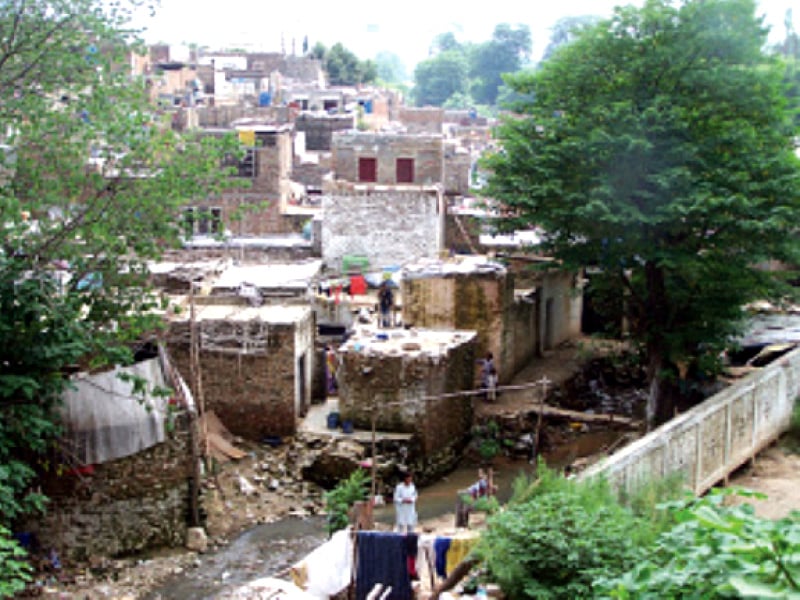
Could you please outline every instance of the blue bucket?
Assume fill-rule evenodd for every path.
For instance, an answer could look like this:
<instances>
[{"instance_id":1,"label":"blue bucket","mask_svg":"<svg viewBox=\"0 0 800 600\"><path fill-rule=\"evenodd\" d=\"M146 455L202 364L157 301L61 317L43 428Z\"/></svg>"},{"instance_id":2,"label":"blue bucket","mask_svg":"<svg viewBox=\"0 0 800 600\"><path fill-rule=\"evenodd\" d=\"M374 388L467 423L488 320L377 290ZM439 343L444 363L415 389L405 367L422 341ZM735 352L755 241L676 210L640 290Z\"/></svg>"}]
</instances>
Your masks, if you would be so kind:
<instances>
[{"instance_id":1,"label":"blue bucket","mask_svg":"<svg viewBox=\"0 0 800 600\"><path fill-rule=\"evenodd\" d=\"M328 429L337 429L339 425L339 421L340 415L338 412L330 412L327 416L327 425Z\"/></svg>"},{"instance_id":2,"label":"blue bucket","mask_svg":"<svg viewBox=\"0 0 800 600\"><path fill-rule=\"evenodd\" d=\"M352 421L348 420L346 420L342 422L342 429L343 433L348 434L352 434L354 429Z\"/></svg>"}]
</instances>

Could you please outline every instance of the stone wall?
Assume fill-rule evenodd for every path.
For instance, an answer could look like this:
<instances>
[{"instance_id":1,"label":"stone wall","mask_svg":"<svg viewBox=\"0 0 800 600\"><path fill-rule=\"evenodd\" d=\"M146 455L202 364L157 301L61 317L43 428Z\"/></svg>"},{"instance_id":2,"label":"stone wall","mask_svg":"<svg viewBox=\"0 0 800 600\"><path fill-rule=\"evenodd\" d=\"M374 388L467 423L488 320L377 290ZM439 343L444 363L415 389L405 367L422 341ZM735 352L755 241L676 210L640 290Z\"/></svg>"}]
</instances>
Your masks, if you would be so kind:
<instances>
[{"instance_id":1,"label":"stone wall","mask_svg":"<svg viewBox=\"0 0 800 600\"><path fill-rule=\"evenodd\" d=\"M467 442L472 425L473 409L471 397L456 394L445 396L454 392L474 389L474 366L476 361L474 334L465 332L463 343L448 349L445 356L429 354L425 352L401 352L396 355L377 354L346 350L341 353L342 363L339 373L339 405L342 419L352 420L357 428L371 429L373 415L378 431L413 433L414 448L419 452L414 468L432 477L448 472L456 465Z\"/></svg>"},{"instance_id":2,"label":"stone wall","mask_svg":"<svg viewBox=\"0 0 800 600\"><path fill-rule=\"evenodd\" d=\"M482 272L474 270L465 272L450 271L437 274L435 270L416 273L406 268L403 274L402 288L403 306L403 322L414 327L473 330L477 332L476 351L479 357L485 356L488 351L493 353L500 383L506 383L514 374L514 350L509 340L509 332L505 325L507 312L512 305L514 296L513 281L502 268Z\"/></svg>"},{"instance_id":3,"label":"stone wall","mask_svg":"<svg viewBox=\"0 0 800 600\"><path fill-rule=\"evenodd\" d=\"M444 210L442 197L437 189L378 189L366 186L341 187L333 194L323 196L322 247L324 261L330 269L339 269L344 255L357 255L369 257L371 269L400 265L417 259L438 257L442 248Z\"/></svg>"},{"instance_id":4,"label":"stone wall","mask_svg":"<svg viewBox=\"0 0 800 600\"><path fill-rule=\"evenodd\" d=\"M329 115L325 113L317 113L303 112L295 119L295 129L299 132L305 132L306 140L306 149L310 151L330 151L333 132L350 130L355 129L355 114L341 114Z\"/></svg>"},{"instance_id":5,"label":"stone wall","mask_svg":"<svg viewBox=\"0 0 800 600\"><path fill-rule=\"evenodd\" d=\"M283 436L294 435L296 427L295 394L295 326L270 324L267 327L266 352L258 354L246 354L234 351L226 352L200 349L200 364L204 402L207 410L213 410L231 433L257 442L268 436ZM196 395L190 375L188 322L172 323L169 333L168 347L174 362Z\"/></svg>"},{"instance_id":6,"label":"stone wall","mask_svg":"<svg viewBox=\"0 0 800 600\"><path fill-rule=\"evenodd\" d=\"M337 132L332 139L332 165L335 179L351 182L359 182L359 158L375 158L377 162L377 185L397 185L397 168L396 159L401 158L411 158L414 162L413 185L429 185L444 184L444 154L443 137L439 135L421 135L353 132Z\"/></svg>"},{"instance_id":7,"label":"stone wall","mask_svg":"<svg viewBox=\"0 0 800 600\"><path fill-rule=\"evenodd\" d=\"M445 151L444 166L445 177L444 181L445 195L467 196L470 191L470 180L471 156L466 150L450 147Z\"/></svg>"},{"instance_id":8,"label":"stone wall","mask_svg":"<svg viewBox=\"0 0 800 600\"><path fill-rule=\"evenodd\" d=\"M84 561L93 556L120 556L155 547L184 545L190 511L189 482L193 472L188 415L176 420L176 428L167 441L134 455L94 466L85 475L67 474L46 476L41 482L42 490L51 500L46 514L28 525L44 548L54 548L64 561Z\"/></svg>"},{"instance_id":9,"label":"stone wall","mask_svg":"<svg viewBox=\"0 0 800 600\"><path fill-rule=\"evenodd\" d=\"M409 133L441 134L444 120L444 110L436 107L423 107L419 108L411 107L401 107L399 111L399 120L406 128Z\"/></svg>"},{"instance_id":10,"label":"stone wall","mask_svg":"<svg viewBox=\"0 0 800 600\"><path fill-rule=\"evenodd\" d=\"M445 238L444 245L447 250L460 254L481 253L485 252L480 243L480 238L483 221L482 217L466 214L460 214L448 213L445 220Z\"/></svg>"},{"instance_id":11,"label":"stone wall","mask_svg":"<svg viewBox=\"0 0 800 600\"><path fill-rule=\"evenodd\" d=\"M286 236L280 236L272 245L269 238L263 239L264 244L258 245L242 242L232 242L227 245L205 248L199 247L187 248L166 253L165 258L172 260L186 260L191 261L229 259L237 260L247 263L261 263L301 261L320 256L320 252L314 249L311 242L286 245ZM308 218L304 218L291 226L299 228ZM295 223L295 220L286 220L290 223Z\"/></svg>"},{"instance_id":12,"label":"stone wall","mask_svg":"<svg viewBox=\"0 0 800 600\"><path fill-rule=\"evenodd\" d=\"M284 106L252 107L236 105L197 106L196 111L199 128L229 128L234 121L244 118L251 118L259 121L280 124L290 123L292 114L290 109Z\"/></svg>"}]
</instances>

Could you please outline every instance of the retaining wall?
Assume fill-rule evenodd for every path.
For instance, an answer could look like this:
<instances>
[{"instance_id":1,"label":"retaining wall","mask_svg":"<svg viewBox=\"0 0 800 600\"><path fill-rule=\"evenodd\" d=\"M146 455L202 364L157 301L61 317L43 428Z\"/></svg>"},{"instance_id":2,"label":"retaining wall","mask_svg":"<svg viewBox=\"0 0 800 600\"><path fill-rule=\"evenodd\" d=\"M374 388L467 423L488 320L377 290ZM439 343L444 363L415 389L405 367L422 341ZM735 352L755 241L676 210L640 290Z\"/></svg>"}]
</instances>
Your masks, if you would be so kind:
<instances>
[{"instance_id":1,"label":"retaining wall","mask_svg":"<svg viewBox=\"0 0 800 600\"><path fill-rule=\"evenodd\" d=\"M603 475L618 489L630 492L643 483L675 473L682 473L687 486L697 494L702 494L760 451L788 429L796 397L800 391L800 348L761 370L753 373L613 455L583 472L580 478Z\"/></svg>"}]
</instances>

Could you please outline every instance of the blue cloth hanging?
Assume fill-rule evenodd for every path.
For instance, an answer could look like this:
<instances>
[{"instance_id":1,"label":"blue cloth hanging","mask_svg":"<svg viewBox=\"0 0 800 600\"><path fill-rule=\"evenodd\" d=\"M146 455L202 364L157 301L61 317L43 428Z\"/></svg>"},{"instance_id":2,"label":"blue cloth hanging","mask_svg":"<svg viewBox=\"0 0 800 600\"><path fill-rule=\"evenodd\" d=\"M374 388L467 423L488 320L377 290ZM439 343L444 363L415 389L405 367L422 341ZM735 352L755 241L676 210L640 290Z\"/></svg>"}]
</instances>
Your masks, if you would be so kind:
<instances>
[{"instance_id":1,"label":"blue cloth hanging","mask_svg":"<svg viewBox=\"0 0 800 600\"><path fill-rule=\"evenodd\" d=\"M379 583L392 588L387 600L411 600L412 596L411 582L407 567L407 560L408 556L406 535L387 532L359 531L357 535L357 555L356 600L364 600L375 585Z\"/></svg>"},{"instance_id":2,"label":"blue cloth hanging","mask_svg":"<svg viewBox=\"0 0 800 600\"><path fill-rule=\"evenodd\" d=\"M434 542L435 566L436 573L439 577L444 578L446 577L446 558L451 542L451 538L441 537L437 537Z\"/></svg>"}]
</instances>

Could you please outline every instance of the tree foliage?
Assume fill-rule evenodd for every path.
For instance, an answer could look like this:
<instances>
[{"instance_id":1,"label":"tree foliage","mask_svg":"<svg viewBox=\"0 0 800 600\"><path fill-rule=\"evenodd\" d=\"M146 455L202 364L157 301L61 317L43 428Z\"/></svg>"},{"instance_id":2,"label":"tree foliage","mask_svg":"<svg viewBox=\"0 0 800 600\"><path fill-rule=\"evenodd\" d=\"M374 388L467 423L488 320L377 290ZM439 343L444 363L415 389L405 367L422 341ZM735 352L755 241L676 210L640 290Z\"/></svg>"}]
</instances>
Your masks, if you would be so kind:
<instances>
[{"instance_id":1,"label":"tree foliage","mask_svg":"<svg viewBox=\"0 0 800 600\"><path fill-rule=\"evenodd\" d=\"M594 583L597 597L656 599L662 598L800 598L800 512L795 511L785 518L774 520L757 517L749 503L726 507L721 500L733 494L754 495L745 491L725 490L705 498L680 501L667 505L676 520L675 526L661 534L643 558L629 571L617 577L601 577Z\"/></svg>"},{"instance_id":2,"label":"tree foliage","mask_svg":"<svg viewBox=\"0 0 800 600\"><path fill-rule=\"evenodd\" d=\"M332 490L324 494L327 517L326 529L329 535L348 526L349 520L349 512L355 502L366 500L368 496L370 477L366 470L357 469L346 479L342 481Z\"/></svg>"},{"instance_id":3,"label":"tree foliage","mask_svg":"<svg viewBox=\"0 0 800 600\"><path fill-rule=\"evenodd\" d=\"M233 149L229 142L176 134L169 128L169 116L158 113L149 103L144 82L131 79L129 53L142 49L126 29L128 14L123 3L108 5L98 0L35 0L7 3L0 17L0 161L0 226L3 230L0 264L0 525L10 526L20 514L42 507L42 498L29 489L39 457L50 449L59 429L55 410L70 371L130 361L134 344L161 322L152 311L160 302L149 292L147 262L180 240L180 207L195 199L204 199L225 185L225 171L220 167L222 154Z\"/></svg>"},{"instance_id":4,"label":"tree foliage","mask_svg":"<svg viewBox=\"0 0 800 600\"><path fill-rule=\"evenodd\" d=\"M421 62L416 66L414 74L415 86L414 91L415 101L418 106L432 105L441 106L447 99L456 94L463 94L467 92L468 82L468 64L463 54L453 49L440 53L434 57Z\"/></svg>"},{"instance_id":5,"label":"tree foliage","mask_svg":"<svg viewBox=\"0 0 800 600\"><path fill-rule=\"evenodd\" d=\"M492 105L496 103L499 88L503 85L502 74L517 72L530 59L531 39L529 27L523 25L513 27L507 24L498 24L491 39L481 44L460 43L451 31L436 36L431 48L431 58L418 64L414 74L416 104L442 106L452 96L458 96L449 106L471 105L476 103Z\"/></svg>"},{"instance_id":6,"label":"tree foliage","mask_svg":"<svg viewBox=\"0 0 800 600\"><path fill-rule=\"evenodd\" d=\"M361 60L341 43L337 43L327 50L324 45L317 43L312 50L312 56L321 59L331 85L346 86L358 85L375 81L378 75L376 62L369 60Z\"/></svg>"},{"instance_id":7,"label":"tree foliage","mask_svg":"<svg viewBox=\"0 0 800 600\"><path fill-rule=\"evenodd\" d=\"M514 28L507 24L500 24L495 27L492 39L473 48L470 58L470 75L472 79L470 90L472 96L479 104L495 104L500 86L503 84L502 74L518 72L530 58L531 44L531 37L529 28L525 25L520 25Z\"/></svg>"},{"instance_id":8,"label":"tree foliage","mask_svg":"<svg viewBox=\"0 0 800 600\"><path fill-rule=\"evenodd\" d=\"M490 579L497 582L511 600L526 598L551 599L593 598L592 584L598 577L619 575L633 568L643 551L656 537L664 523L650 517L650 513L637 513L620 503L616 495L605 481L569 481L540 463L537 480L532 484L521 478L514 482L515 493L507 508L489 518L486 531L482 534L477 553L488 569Z\"/></svg>"},{"instance_id":9,"label":"tree foliage","mask_svg":"<svg viewBox=\"0 0 800 600\"><path fill-rule=\"evenodd\" d=\"M755 265L768 258L791 260L796 256L795 217L800 199L800 185L790 116L781 84L783 68L763 53L766 32L751 0L689 0L678 5L664 0L649 0L642 9L618 8L611 19L583 31L535 72L509 78L510 87L529 98L517 104L518 116L508 119L498 133L503 149L489 158L485 166L494 173L486 192L508 207L507 228L541 225L547 233L544 249L567 269L596 266L601 276L625 292L625 310L633 338L641 343L646 355L650 382L649 419L663 421L672 415L670 384L678 377L677 362L697 359L728 339L746 301L766 293L771 279Z\"/></svg>"},{"instance_id":10,"label":"tree foliage","mask_svg":"<svg viewBox=\"0 0 800 600\"><path fill-rule=\"evenodd\" d=\"M551 29L550 40L542 56L542 60L548 60L558 48L567 44L575 39L577 33L582 29L594 25L599 21L599 17L588 15L572 16L564 17L558 20Z\"/></svg>"}]
</instances>

